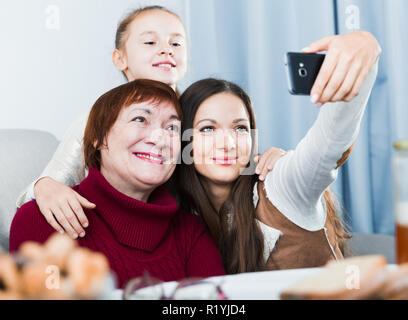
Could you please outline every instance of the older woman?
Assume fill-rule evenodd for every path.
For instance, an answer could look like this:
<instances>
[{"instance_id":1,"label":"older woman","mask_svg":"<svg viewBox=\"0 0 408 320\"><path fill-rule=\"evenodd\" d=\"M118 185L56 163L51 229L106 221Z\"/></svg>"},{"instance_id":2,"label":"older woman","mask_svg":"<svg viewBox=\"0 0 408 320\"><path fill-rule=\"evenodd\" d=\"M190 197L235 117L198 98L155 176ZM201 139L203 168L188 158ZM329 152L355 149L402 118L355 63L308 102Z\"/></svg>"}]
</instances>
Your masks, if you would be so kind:
<instances>
[{"instance_id":1,"label":"older woman","mask_svg":"<svg viewBox=\"0 0 408 320\"><path fill-rule=\"evenodd\" d=\"M169 179L175 168L180 149L180 126L182 115L176 94L170 87L160 82L149 80L136 80L111 90L100 97L91 110L84 136L84 154L85 164L89 171L88 177L72 189L96 204L96 209L87 209L87 216L90 222L86 236L77 240L79 245L102 253L107 257L111 268L117 275L119 287L123 287L129 279L139 276L145 271L165 281L171 281L193 276L204 277L224 274L221 257L215 245L204 229L198 217L179 210L176 201L162 185ZM13 220L10 233L10 251L16 251L24 241L31 240L44 243L54 231L40 212L37 204L34 200L19 208Z\"/></svg>"}]
</instances>

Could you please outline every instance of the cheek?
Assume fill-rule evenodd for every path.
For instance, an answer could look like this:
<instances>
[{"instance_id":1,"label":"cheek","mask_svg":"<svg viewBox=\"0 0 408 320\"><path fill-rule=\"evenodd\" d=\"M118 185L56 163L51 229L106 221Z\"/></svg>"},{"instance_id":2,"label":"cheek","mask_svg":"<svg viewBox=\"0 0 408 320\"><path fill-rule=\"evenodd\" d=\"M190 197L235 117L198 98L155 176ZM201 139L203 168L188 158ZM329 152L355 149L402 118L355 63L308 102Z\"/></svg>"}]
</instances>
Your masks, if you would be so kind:
<instances>
[{"instance_id":1,"label":"cheek","mask_svg":"<svg viewBox=\"0 0 408 320\"><path fill-rule=\"evenodd\" d=\"M213 148L213 139L209 137L205 137L200 135L194 135L193 144L193 158L195 163L197 163L202 164L206 158L210 155Z\"/></svg>"},{"instance_id":2,"label":"cheek","mask_svg":"<svg viewBox=\"0 0 408 320\"><path fill-rule=\"evenodd\" d=\"M184 67L187 63L188 58L187 54L187 50L184 48L185 49L180 49L176 51L176 58L179 64L183 64Z\"/></svg>"},{"instance_id":3,"label":"cheek","mask_svg":"<svg viewBox=\"0 0 408 320\"><path fill-rule=\"evenodd\" d=\"M250 136L249 135L245 135L245 136L238 137L237 142L239 153L239 157L242 158L246 159L250 159L252 146L252 140Z\"/></svg>"},{"instance_id":4,"label":"cheek","mask_svg":"<svg viewBox=\"0 0 408 320\"><path fill-rule=\"evenodd\" d=\"M150 61L152 56L151 49L135 45L131 45L127 47L127 52L128 64L134 66L134 67L138 66L139 68L141 67L140 63L146 62Z\"/></svg>"},{"instance_id":5,"label":"cheek","mask_svg":"<svg viewBox=\"0 0 408 320\"><path fill-rule=\"evenodd\" d=\"M180 138L179 136L175 136L171 139L170 140L170 144L169 148L174 158L177 158L180 152L181 148L181 143Z\"/></svg>"}]
</instances>

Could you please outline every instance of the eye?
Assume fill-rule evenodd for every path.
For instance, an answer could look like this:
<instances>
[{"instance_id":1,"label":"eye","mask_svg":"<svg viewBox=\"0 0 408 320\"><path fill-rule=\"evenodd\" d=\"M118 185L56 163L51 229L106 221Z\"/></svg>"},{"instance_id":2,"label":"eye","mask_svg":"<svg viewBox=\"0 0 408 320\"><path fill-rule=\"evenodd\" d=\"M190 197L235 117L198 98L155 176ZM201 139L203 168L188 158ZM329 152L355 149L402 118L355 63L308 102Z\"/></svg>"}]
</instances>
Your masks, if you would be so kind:
<instances>
[{"instance_id":1,"label":"eye","mask_svg":"<svg viewBox=\"0 0 408 320\"><path fill-rule=\"evenodd\" d=\"M215 128L212 126L207 126L202 128L201 127L200 132L208 133L206 132L213 132Z\"/></svg>"},{"instance_id":2,"label":"eye","mask_svg":"<svg viewBox=\"0 0 408 320\"><path fill-rule=\"evenodd\" d=\"M248 132L248 130L247 126L243 125L240 125L236 127L235 130L239 132Z\"/></svg>"},{"instance_id":3,"label":"eye","mask_svg":"<svg viewBox=\"0 0 408 320\"><path fill-rule=\"evenodd\" d=\"M171 44L171 45L175 47L179 47L182 45L179 43L175 42Z\"/></svg>"},{"instance_id":4,"label":"eye","mask_svg":"<svg viewBox=\"0 0 408 320\"><path fill-rule=\"evenodd\" d=\"M180 132L180 127L178 125L174 124L173 124L169 126L168 129L169 130L176 133Z\"/></svg>"},{"instance_id":5,"label":"eye","mask_svg":"<svg viewBox=\"0 0 408 320\"><path fill-rule=\"evenodd\" d=\"M156 43L153 41L146 41L148 42L144 42L144 44L149 45L153 45Z\"/></svg>"},{"instance_id":6,"label":"eye","mask_svg":"<svg viewBox=\"0 0 408 320\"><path fill-rule=\"evenodd\" d=\"M142 123L146 121L146 118L139 116L132 119L133 122L140 122Z\"/></svg>"}]
</instances>

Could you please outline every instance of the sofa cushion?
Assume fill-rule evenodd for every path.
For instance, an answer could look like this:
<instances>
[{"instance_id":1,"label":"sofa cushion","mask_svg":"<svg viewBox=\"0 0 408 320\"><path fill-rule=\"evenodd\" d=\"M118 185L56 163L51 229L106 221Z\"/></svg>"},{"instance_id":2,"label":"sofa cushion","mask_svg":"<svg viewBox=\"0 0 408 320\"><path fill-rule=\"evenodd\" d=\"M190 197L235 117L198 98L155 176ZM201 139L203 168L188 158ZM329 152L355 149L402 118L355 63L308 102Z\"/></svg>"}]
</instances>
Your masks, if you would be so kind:
<instances>
[{"instance_id":1,"label":"sofa cushion","mask_svg":"<svg viewBox=\"0 0 408 320\"><path fill-rule=\"evenodd\" d=\"M58 144L58 140L50 133L36 130L14 129L0 129L0 222L0 245L4 250L8 250L9 232L11 222L16 210L16 201L18 197L27 186L39 176L51 158Z\"/></svg>"}]
</instances>

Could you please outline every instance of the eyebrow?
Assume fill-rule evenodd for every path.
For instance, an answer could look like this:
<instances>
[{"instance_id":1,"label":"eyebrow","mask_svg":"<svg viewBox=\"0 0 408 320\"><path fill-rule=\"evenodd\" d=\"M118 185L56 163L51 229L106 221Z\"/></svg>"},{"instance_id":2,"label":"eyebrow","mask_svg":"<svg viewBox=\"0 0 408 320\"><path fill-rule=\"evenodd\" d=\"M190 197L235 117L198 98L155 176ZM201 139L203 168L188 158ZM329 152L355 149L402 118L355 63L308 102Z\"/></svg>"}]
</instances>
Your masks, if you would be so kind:
<instances>
[{"instance_id":1,"label":"eyebrow","mask_svg":"<svg viewBox=\"0 0 408 320\"><path fill-rule=\"evenodd\" d=\"M196 123L196 127L199 123L206 121L208 121L212 123L216 123L218 122L213 119L203 119L199 121ZM243 121L248 122L249 122L249 120L244 118L239 118L234 120L233 119L232 123L238 123Z\"/></svg>"},{"instance_id":2,"label":"eyebrow","mask_svg":"<svg viewBox=\"0 0 408 320\"><path fill-rule=\"evenodd\" d=\"M154 31L145 31L141 33L140 32L140 36L152 34L155 35L158 33ZM173 36L177 36L185 38L184 37L182 34L178 33L173 33L169 35Z\"/></svg>"},{"instance_id":3,"label":"eyebrow","mask_svg":"<svg viewBox=\"0 0 408 320\"><path fill-rule=\"evenodd\" d=\"M131 111L131 112L136 111L143 111L143 112L148 114L150 115L152 114L151 110L146 108L142 108L136 107L137 108L133 108Z\"/></svg>"},{"instance_id":4,"label":"eyebrow","mask_svg":"<svg viewBox=\"0 0 408 320\"><path fill-rule=\"evenodd\" d=\"M181 121L179 117L177 115L173 115L169 117L169 120L176 120Z\"/></svg>"}]
</instances>

